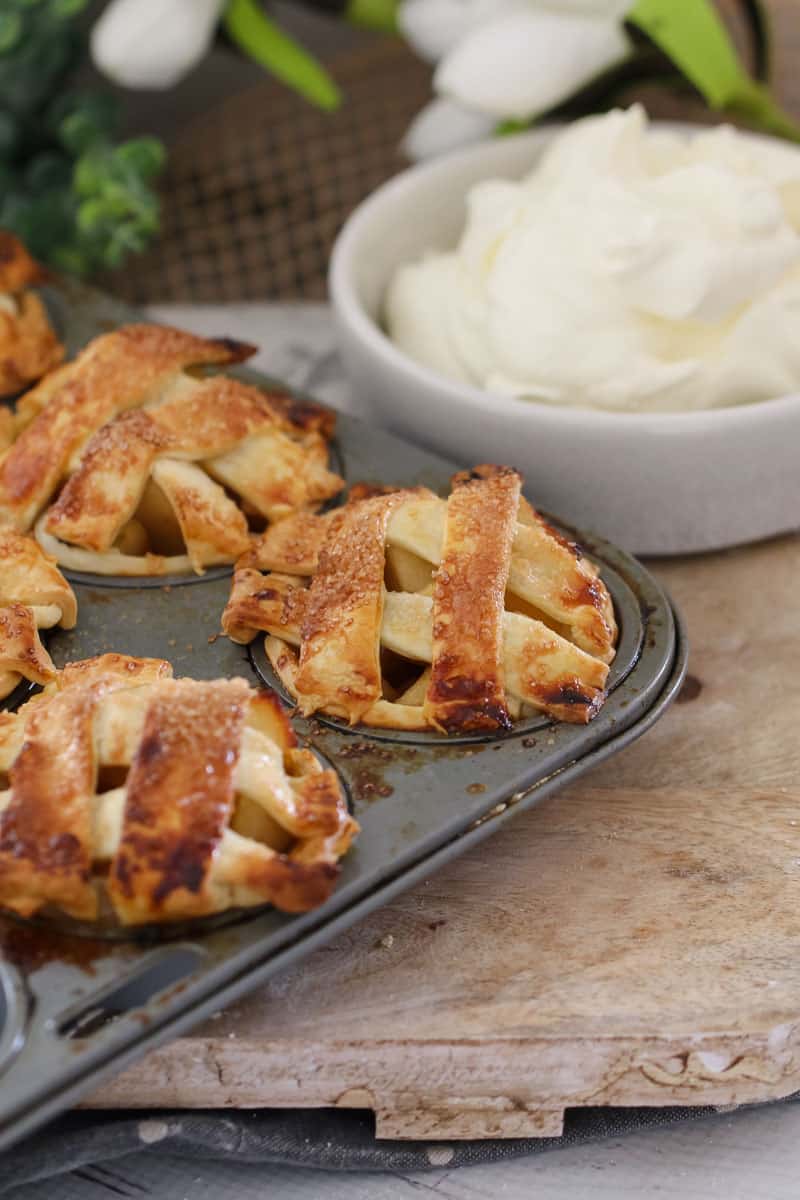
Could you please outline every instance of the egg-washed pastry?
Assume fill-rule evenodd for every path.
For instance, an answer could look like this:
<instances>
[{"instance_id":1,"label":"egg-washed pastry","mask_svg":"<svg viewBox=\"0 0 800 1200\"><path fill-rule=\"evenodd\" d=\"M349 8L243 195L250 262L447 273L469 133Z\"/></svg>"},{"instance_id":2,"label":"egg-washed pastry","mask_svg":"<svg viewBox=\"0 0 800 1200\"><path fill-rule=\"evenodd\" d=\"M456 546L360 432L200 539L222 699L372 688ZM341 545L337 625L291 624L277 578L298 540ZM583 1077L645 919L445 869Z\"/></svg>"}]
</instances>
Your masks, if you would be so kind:
<instances>
[{"instance_id":1,"label":"egg-washed pastry","mask_svg":"<svg viewBox=\"0 0 800 1200\"><path fill-rule=\"evenodd\" d=\"M60 914L87 922L107 918L129 925L185 920L220 913L231 908L270 904L289 912L306 911L322 903L333 890L340 861L358 828L348 811L340 782L334 771L322 767L312 752L300 748L276 695L254 689L243 679L204 681L173 679L169 662L109 654L65 666L53 683L16 713L0 716L0 905L22 916Z\"/></svg>"},{"instance_id":2,"label":"egg-washed pastry","mask_svg":"<svg viewBox=\"0 0 800 1200\"><path fill-rule=\"evenodd\" d=\"M18 436L0 463L0 523L25 531L35 525L37 538L64 568L101 574L152 575L193 570L200 574L210 565L234 562L251 544L251 531L298 509L313 509L341 489L341 480L327 468L328 444L335 418L327 410L217 374L205 375L204 368L243 361L255 351L252 346L226 339L204 339L176 329L145 324L127 326L93 340L76 359L49 376L22 398L17 407Z\"/></svg>"},{"instance_id":3,"label":"egg-washed pastry","mask_svg":"<svg viewBox=\"0 0 800 1200\"><path fill-rule=\"evenodd\" d=\"M45 684L55 678L56 670L39 637L39 630L60 626L69 630L76 625L77 607L74 593L52 560L32 538L7 528L0 528L0 700L5 699L24 678L35 684Z\"/></svg>"},{"instance_id":4,"label":"egg-washed pastry","mask_svg":"<svg viewBox=\"0 0 800 1200\"><path fill-rule=\"evenodd\" d=\"M58 365L63 357L63 348L50 323L44 304L31 287L44 279L44 273L19 240L11 233L0 229L0 396L7 396L18 392Z\"/></svg>"},{"instance_id":5,"label":"egg-washed pastry","mask_svg":"<svg viewBox=\"0 0 800 1200\"><path fill-rule=\"evenodd\" d=\"M221 626L232 640L245 644L264 630L270 664L305 715L321 711L349 722L396 729L433 729L448 733L508 731L514 719L535 711L575 724L588 722L601 707L617 635L612 600L594 565L543 520L521 495L521 475L508 467L485 465L455 475L447 501L426 489L354 488L346 505L321 515L298 514L269 529L238 564Z\"/></svg>"}]
</instances>

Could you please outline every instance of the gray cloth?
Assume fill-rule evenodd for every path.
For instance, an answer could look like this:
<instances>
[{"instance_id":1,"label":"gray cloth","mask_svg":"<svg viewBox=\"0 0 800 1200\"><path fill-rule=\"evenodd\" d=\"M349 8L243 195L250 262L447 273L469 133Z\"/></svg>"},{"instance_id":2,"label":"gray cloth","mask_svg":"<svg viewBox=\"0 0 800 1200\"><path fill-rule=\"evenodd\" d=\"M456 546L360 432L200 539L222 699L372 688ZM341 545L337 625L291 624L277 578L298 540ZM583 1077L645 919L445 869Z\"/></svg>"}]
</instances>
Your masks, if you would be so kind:
<instances>
[{"instance_id":1,"label":"gray cloth","mask_svg":"<svg viewBox=\"0 0 800 1200\"><path fill-rule=\"evenodd\" d=\"M130 1112L103 1113L79 1112L68 1114L0 1156L0 1195L11 1195L19 1186L141 1151L199 1160L222 1160L347 1171L404 1172L489 1163L649 1129L664 1128L685 1121L718 1117L717 1110L709 1107L692 1109L674 1107L655 1109L586 1108L568 1111L562 1138L430 1142L375 1140L372 1113L352 1110L302 1110ZM800 1099L799 1093L781 1104Z\"/></svg>"}]
</instances>

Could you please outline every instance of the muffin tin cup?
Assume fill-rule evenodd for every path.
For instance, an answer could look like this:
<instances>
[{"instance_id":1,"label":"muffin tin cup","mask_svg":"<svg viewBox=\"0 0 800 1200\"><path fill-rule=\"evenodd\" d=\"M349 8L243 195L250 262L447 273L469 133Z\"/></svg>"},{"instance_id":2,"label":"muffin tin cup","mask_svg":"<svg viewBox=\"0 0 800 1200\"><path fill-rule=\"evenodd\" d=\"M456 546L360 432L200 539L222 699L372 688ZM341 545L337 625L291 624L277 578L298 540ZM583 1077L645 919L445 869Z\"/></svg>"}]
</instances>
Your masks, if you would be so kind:
<instances>
[{"instance_id":1,"label":"muffin tin cup","mask_svg":"<svg viewBox=\"0 0 800 1200\"><path fill-rule=\"evenodd\" d=\"M598 562L615 604L621 635L607 703L588 726L558 724L540 716L520 721L505 736L448 738L434 734L351 728L328 718L290 717L300 739L336 770L363 830L343 862L339 885L323 907L291 916L263 907L188 925L139 930L102 930L1 916L0 1023L0 1150L91 1091L104 1078L332 938L373 909L487 837L495 828L645 732L674 697L685 673L687 647L683 628L663 590L639 564L615 547L569 531ZM218 631L230 587L230 571L215 570L206 576L150 580L71 576L80 610L76 629L50 631L46 642L56 665L108 651L169 659L178 675L208 678L237 675L281 689L264 654L261 634L247 647L233 644ZM443 489L457 466L350 418L339 419L337 455L346 480L380 480ZM96 333L140 315L82 286L71 284L49 296L72 351ZM243 376L264 383L252 371Z\"/></svg>"}]
</instances>

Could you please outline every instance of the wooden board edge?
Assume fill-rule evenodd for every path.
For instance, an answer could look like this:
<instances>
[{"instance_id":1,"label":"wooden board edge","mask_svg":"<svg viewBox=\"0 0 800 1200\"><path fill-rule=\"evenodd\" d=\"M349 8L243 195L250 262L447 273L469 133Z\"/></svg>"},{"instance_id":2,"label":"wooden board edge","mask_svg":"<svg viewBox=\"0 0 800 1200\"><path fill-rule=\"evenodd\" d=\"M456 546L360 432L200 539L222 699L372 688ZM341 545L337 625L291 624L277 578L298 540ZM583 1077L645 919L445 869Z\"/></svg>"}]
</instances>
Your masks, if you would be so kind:
<instances>
[{"instance_id":1,"label":"wooden board edge","mask_svg":"<svg viewBox=\"0 0 800 1200\"><path fill-rule=\"evenodd\" d=\"M292 1108L341 1107L370 1109L375 1112L377 1137L419 1139L544 1137L559 1136L565 1109L585 1106L724 1107L781 1099L800 1089L800 1025L781 1026L762 1032L687 1036L683 1039L619 1038L589 1041L563 1039L396 1043L272 1043L242 1039L183 1038L153 1053L96 1092L84 1105L93 1108Z\"/></svg>"}]
</instances>

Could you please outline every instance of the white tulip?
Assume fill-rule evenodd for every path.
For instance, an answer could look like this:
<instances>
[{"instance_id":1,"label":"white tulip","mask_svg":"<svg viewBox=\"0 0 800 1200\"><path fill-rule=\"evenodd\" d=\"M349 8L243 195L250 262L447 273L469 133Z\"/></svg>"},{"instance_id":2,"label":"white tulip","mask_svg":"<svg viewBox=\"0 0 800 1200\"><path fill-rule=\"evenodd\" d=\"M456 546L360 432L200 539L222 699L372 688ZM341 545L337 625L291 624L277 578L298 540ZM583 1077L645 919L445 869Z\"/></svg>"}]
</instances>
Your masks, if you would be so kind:
<instances>
[{"instance_id":1,"label":"white tulip","mask_svg":"<svg viewBox=\"0 0 800 1200\"><path fill-rule=\"evenodd\" d=\"M210 48L226 0L111 0L92 29L90 46L93 61L100 71L118 85L137 89L158 90L170 88L200 62Z\"/></svg>"},{"instance_id":2,"label":"white tulip","mask_svg":"<svg viewBox=\"0 0 800 1200\"><path fill-rule=\"evenodd\" d=\"M438 63L433 83L439 99L418 115L405 138L404 148L413 158L426 157L485 136L497 122L507 119L528 120L554 107L607 69L627 58L631 48L622 23L635 0L405 0L399 12L400 28L420 55Z\"/></svg>"},{"instance_id":3,"label":"white tulip","mask_svg":"<svg viewBox=\"0 0 800 1200\"><path fill-rule=\"evenodd\" d=\"M436 98L421 110L413 120L403 139L402 150L411 160L420 160L432 157L490 136L496 124L495 120L485 114L468 109L445 98Z\"/></svg>"},{"instance_id":4,"label":"white tulip","mask_svg":"<svg viewBox=\"0 0 800 1200\"><path fill-rule=\"evenodd\" d=\"M533 4L529 0L528 7L534 7L538 9L549 9L558 13L573 12L608 20L622 21L630 10L634 7L634 0L534 0Z\"/></svg>"},{"instance_id":5,"label":"white tulip","mask_svg":"<svg viewBox=\"0 0 800 1200\"><path fill-rule=\"evenodd\" d=\"M542 11L507 16L469 33L440 63L434 81L437 92L497 117L525 119L547 110L565 99L604 70L628 56L629 45L619 22L573 14Z\"/></svg>"},{"instance_id":6,"label":"white tulip","mask_svg":"<svg viewBox=\"0 0 800 1200\"><path fill-rule=\"evenodd\" d=\"M452 49L466 32L485 23L488 19L529 8L529 0L405 0L398 13L398 22L401 33L420 56L427 61L436 62Z\"/></svg>"}]
</instances>

